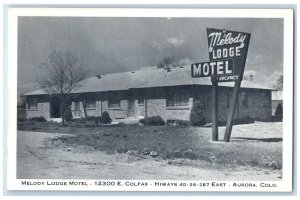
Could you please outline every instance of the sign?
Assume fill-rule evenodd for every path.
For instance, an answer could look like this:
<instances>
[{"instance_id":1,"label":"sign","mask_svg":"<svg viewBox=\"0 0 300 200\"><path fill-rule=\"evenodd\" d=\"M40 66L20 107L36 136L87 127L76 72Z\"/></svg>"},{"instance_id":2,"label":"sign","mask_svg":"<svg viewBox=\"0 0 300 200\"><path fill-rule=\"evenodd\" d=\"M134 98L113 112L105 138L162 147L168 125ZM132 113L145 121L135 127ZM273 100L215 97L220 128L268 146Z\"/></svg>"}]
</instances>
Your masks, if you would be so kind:
<instances>
[{"instance_id":1,"label":"sign","mask_svg":"<svg viewBox=\"0 0 300 200\"><path fill-rule=\"evenodd\" d=\"M221 60L209 62L195 63L191 65L191 73L192 77L205 77L214 76L229 75L233 74L234 64L233 66L233 61L232 59L228 59L226 60Z\"/></svg>"},{"instance_id":2,"label":"sign","mask_svg":"<svg viewBox=\"0 0 300 200\"><path fill-rule=\"evenodd\" d=\"M251 34L247 33L232 31L211 28L207 28L209 62L195 63L191 65L191 75L193 78L202 77L211 77L212 85L212 141L218 141L218 82L225 82L234 81L235 85L233 89L232 100L230 104L224 137L224 142L229 142L232 128L232 122L234 113L237 103L238 95L238 91L240 87L244 71L250 39Z\"/></svg>"},{"instance_id":3,"label":"sign","mask_svg":"<svg viewBox=\"0 0 300 200\"><path fill-rule=\"evenodd\" d=\"M226 128L224 136L224 141L229 143L230 139L232 130L232 123L238 99L238 94L241 83L243 77L244 71L251 34L247 33L232 31L211 28L207 28L208 46L209 59L211 62L229 58L233 59L234 65L233 74L229 76L226 75L217 77L212 76L212 94L215 95L212 110L212 126L213 128L212 133L212 137L214 141L218 141L218 107L217 92L218 82L234 81L235 83L233 90L232 99L228 113Z\"/></svg>"},{"instance_id":4,"label":"sign","mask_svg":"<svg viewBox=\"0 0 300 200\"><path fill-rule=\"evenodd\" d=\"M225 75L223 76L214 76L212 77L212 81L224 82L228 82L240 80L239 79L240 76L238 75Z\"/></svg>"},{"instance_id":5,"label":"sign","mask_svg":"<svg viewBox=\"0 0 300 200\"><path fill-rule=\"evenodd\" d=\"M233 63L234 67L232 75L228 76L227 74L217 77L213 77L213 80L217 80L222 82L225 81L232 81L241 80L243 76L244 69L247 55L248 48L251 34L247 33L232 31L217 29L211 28L207 28L208 46L209 59L212 63L212 61L217 61L225 59L233 59Z\"/></svg>"}]
</instances>

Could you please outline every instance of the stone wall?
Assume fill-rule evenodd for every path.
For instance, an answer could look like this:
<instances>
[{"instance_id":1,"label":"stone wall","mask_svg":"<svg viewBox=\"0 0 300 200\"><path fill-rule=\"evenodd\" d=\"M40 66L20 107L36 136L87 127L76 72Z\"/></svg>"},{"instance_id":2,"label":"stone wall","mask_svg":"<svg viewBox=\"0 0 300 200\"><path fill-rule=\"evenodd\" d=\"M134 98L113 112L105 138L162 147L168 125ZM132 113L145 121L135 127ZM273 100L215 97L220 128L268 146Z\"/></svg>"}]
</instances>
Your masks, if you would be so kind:
<instances>
[{"instance_id":1,"label":"stone wall","mask_svg":"<svg viewBox=\"0 0 300 200\"><path fill-rule=\"evenodd\" d=\"M183 120L187 121L190 120L190 114L193 103L193 98L189 98L189 106L188 106L181 108L167 108L166 113L166 119L164 120Z\"/></svg>"},{"instance_id":2,"label":"stone wall","mask_svg":"<svg viewBox=\"0 0 300 200\"><path fill-rule=\"evenodd\" d=\"M151 99L147 100L147 117L155 116L159 116L163 118L165 120L167 119L166 112L166 99Z\"/></svg>"},{"instance_id":3,"label":"stone wall","mask_svg":"<svg viewBox=\"0 0 300 200\"><path fill-rule=\"evenodd\" d=\"M97 99L95 108L88 108L86 109L88 117L89 116L101 116L101 101L98 101ZM82 112L84 112L83 107L82 108ZM83 114L84 116L84 113Z\"/></svg>"},{"instance_id":4,"label":"stone wall","mask_svg":"<svg viewBox=\"0 0 300 200\"><path fill-rule=\"evenodd\" d=\"M109 114L112 119L122 119L127 118L127 100L120 100L120 108L114 109L116 108L108 108L108 102L107 104L107 108L106 108Z\"/></svg>"},{"instance_id":5,"label":"stone wall","mask_svg":"<svg viewBox=\"0 0 300 200\"><path fill-rule=\"evenodd\" d=\"M272 110L271 105L271 91L267 90L251 89L241 89L240 92L237 108L234 115L234 119L251 118L255 120L262 120L267 121L271 119L271 114ZM223 122L227 120L227 116L229 111L228 100L228 92L232 92L232 88L224 87L219 87L218 92L218 119ZM207 92L210 100L208 106L205 107L205 111L206 121L209 122L211 121L211 110L212 106L211 97L211 88L205 92ZM243 106L241 96L241 92L246 92L247 96L248 96L247 101L248 101L247 106ZM200 92L194 92L197 94L201 94L201 90L199 87L198 89L196 89ZM195 98L199 99L199 95ZM231 95L230 98L231 101Z\"/></svg>"},{"instance_id":6,"label":"stone wall","mask_svg":"<svg viewBox=\"0 0 300 200\"><path fill-rule=\"evenodd\" d=\"M39 95L35 96L31 96L26 98L26 118L29 119L35 117L41 117L41 116L45 117L46 120L50 119L50 109L49 96L43 95ZM33 98L37 99L37 108L35 109L28 109L28 106L29 98Z\"/></svg>"},{"instance_id":7,"label":"stone wall","mask_svg":"<svg viewBox=\"0 0 300 200\"><path fill-rule=\"evenodd\" d=\"M211 86L179 86L175 87L171 87L144 89L124 91L120 91L101 93L95 93L93 96L96 102L96 108L87 109L88 116L100 116L104 111L108 111L112 119L127 118L128 116L128 99L134 100L134 117L146 116L146 107L147 109L147 117L156 116L160 116L165 120L189 120L191 110L193 104L196 100L200 100L204 106L204 111L207 123L211 121L211 109L212 105L211 98ZM242 103L241 94L238 103L238 108L235 113L235 118L241 118L250 117L259 120L270 120L272 111L271 96L271 91L266 90L248 89L241 89L241 91L247 92L248 98L248 106L243 106ZM169 108L167 106L167 97L169 93L178 90L184 90L189 91L189 106ZM219 121L226 121L229 109L228 104L228 99L227 95L233 88L219 87L219 95L218 99L219 113ZM27 110L27 118L43 116L48 119L50 118L50 103L44 98L40 98L38 104L38 108L35 110ZM108 108L108 100L115 98L120 99L120 108ZM147 96L147 99L143 105L138 105L138 99L145 99ZM84 113L82 104L81 102L80 117L84 117ZM72 110L74 110L74 101L72 104Z\"/></svg>"},{"instance_id":8,"label":"stone wall","mask_svg":"<svg viewBox=\"0 0 300 200\"><path fill-rule=\"evenodd\" d=\"M46 118L47 120L50 119L50 103L48 102L38 102L37 105L37 109L27 109L26 114L28 119L35 117L39 117L42 116ZM26 107L28 108L28 104Z\"/></svg>"}]
</instances>

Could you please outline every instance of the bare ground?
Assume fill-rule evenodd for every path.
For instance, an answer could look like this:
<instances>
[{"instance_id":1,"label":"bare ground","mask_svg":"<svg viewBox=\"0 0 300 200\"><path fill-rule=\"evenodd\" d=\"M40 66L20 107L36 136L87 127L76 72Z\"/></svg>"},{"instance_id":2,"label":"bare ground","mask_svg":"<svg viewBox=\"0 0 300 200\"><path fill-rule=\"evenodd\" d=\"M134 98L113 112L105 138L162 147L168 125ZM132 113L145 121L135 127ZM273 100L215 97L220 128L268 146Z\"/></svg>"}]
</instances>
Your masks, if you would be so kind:
<instances>
[{"instance_id":1,"label":"bare ground","mask_svg":"<svg viewBox=\"0 0 300 200\"><path fill-rule=\"evenodd\" d=\"M137 156L124 153L118 153L108 154L102 151L98 151L92 150L85 146L71 147L57 147L49 145L51 139L63 135L57 134L40 132L18 131L17 164L17 178L44 179L116 179L173 180L245 180L280 180L282 177L281 170L272 170L248 166L241 166L233 168L221 168L213 163L208 163L201 160L177 159L169 160L149 157L145 158L135 157Z\"/></svg>"}]
</instances>

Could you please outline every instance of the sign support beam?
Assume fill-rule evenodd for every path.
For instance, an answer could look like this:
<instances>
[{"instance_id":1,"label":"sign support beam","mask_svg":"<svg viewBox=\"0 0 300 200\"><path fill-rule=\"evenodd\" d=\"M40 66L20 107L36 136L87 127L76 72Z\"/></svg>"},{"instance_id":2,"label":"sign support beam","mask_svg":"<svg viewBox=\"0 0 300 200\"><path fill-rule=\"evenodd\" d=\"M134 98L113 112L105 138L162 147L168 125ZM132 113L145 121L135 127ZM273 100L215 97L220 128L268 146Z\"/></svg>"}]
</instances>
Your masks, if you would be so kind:
<instances>
[{"instance_id":1,"label":"sign support beam","mask_svg":"<svg viewBox=\"0 0 300 200\"><path fill-rule=\"evenodd\" d=\"M229 142L230 140L232 130L234 114L236 109L239 93L239 89L241 84L241 80L239 80L235 82L235 85L233 89L232 100L230 106L230 108L227 119L226 128L224 138L224 142Z\"/></svg>"},{"instance_id":2,"label":"sign support beam","mask_svg":"<svg viewBox=\"0 0 300 200\"><path fill-rule=\"evenodd\" d=\"M212 80L212 141L218 141L218 82L216 80Z\"/></svg>"}]
</instances>

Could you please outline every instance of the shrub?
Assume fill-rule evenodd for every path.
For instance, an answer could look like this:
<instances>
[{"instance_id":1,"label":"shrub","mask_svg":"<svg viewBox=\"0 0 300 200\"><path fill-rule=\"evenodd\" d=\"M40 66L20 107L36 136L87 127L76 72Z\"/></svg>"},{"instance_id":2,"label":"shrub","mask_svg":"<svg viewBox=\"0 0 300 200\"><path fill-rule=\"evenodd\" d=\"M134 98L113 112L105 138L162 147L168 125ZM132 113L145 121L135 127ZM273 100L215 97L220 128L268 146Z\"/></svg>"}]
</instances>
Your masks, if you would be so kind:
<instances>
[{"instance_id":1,"label":"shrub","mask_svg":"<svg viewBox=\"0 0 300 200\"><path fill-rule=\"evenodd\" d=\"M22 107L19 107L18 105L17 110L17 120L18 122L25 121L27 120L26 113L26 108Z\"/></svg>"},{"instance_id":2,"label":"shrub","mask_svg":"<svg viewBox=\"0 0 300 200\"><path fill-rule=\"evenodd\" d=\"M87 119L83 118L74 118L70 121L80 123L86 123L87 121Z\"/></svg>"},{"instance_id":3,"label":"shrub","mask_svg":"<svg viewBox=\"0 0 300 200\"><path fill-rule=\"evenodd\" d=\"M101 123L102 121L102 117L100 116L88 116L87 119L87 121L89 121L97 123Z\"/></svg>"},{"instance_id":4,"label":"shrub","mask_svg":"<svg viewBox=\"0 0 300 200\"><path fill-rule=\"evenodd\" d=\"M244 118L235 119L233 120L233 124L247 124L254 123L255 119L251 117L242 117Z\"/></svg>"},{"instance_id":5,"label":"shrub","mask_svg":"<svg viewBox=\"0 0 300 200\"><path fill-rule=\"evenodd\" d=\"M259 118L253 117L243 117L238 119L233 119L232 123L233 125L244 124L250 124L255 122L256 121L264 121ZM218 124L220 126L226 126L227 120L226 121L222 120L221 122L219 119Z\"/></svg>"},{"instance_id":6,"label":"shrub","mask_svg":"<svg viewBox=\"0 0 300 200\"><path fill-rule=\"evenodd\" d=\"M24 118L17 116L17 122L23 122L28 121L26 120L28 119Z\"/></svg>"},{"instance_id":7,"label":"shrub","mask_svg":"<svg viewBox=\"0 0 300 200\"><path fill-rule=\"evenodd\" d=\"M86 120L89 121L95 121L95 116L87 116Z\"/></svg>"},{"instance_id":8,"label":"shrub","mask_svg":"<svg viewBox=\"0 0 300 200\"><path fill-rule=\"evenodd\" d=\"M101 116L97 116L96 118L95 116L95 122L98 123L102 122L102 117Z\"/></svg>"},{"instance_id":9,"label":"shrub","mask_svg":"<svg viewBox=\"0 0 300 200\"><path fill-rule=\"evenodd\" d=\"M283 115L283 107L281 103L279 104L278 105L275 112L275 118L281 121L282 121Z\"/></svg>"},{"instance_id":10,"label":"shrub","mask_svg":"<svg viewBox=\"0 0 300 200\"><path fill-rule=\"evenodd\" d=\"M67 121L71 121L72 117L73 119L71 108L69 107L68 106L65 112L64 111L65 120Z\"/></svg>"},{"instance_id":11,"label":"shrub","mask_svg":"<svg viewBox=\"0 0 300 200\"><path fill-rule=\"evenodd\" d=\"M105 124L107 124L111 123L112 119L110 117L109 113L106 111L105 110L102 114L101 118L101 122Z\"/></svg>"},{"instance_id":12,"label":"shrub","mask_svg":"<svg viewBox=\"0 0 300 200\"><path fill-rule=\"evenodd\" d=\"M41 116L39 117L35 117L31 118L32 121L41 122L46 122L48 121L44 118L46 117Z\"/></svg>"},{"instance_id":13,"label":"shrub","mask_svg":"<svg viewBox=\"0 0 300 200\"><path fill-rule=\"evenodd\" d=\"M190 121L191 125L196 126L200 126L205 125L206 121L204 115L204 107L200 101L198 100L195 101L190 114Z\"/></svg>"},{"instance_id":14,"label":"shrub","mask_svg":"<svg viewBox=\"0 0 300 200\"><path fill-rule=\"evenodd\" d=\"M159 116L153 116L151 117L150 117L139 120L141 124L142 123L144 125L156 126L160 126L165 125L165 121Z\"/></svg>"}]
</instances>

